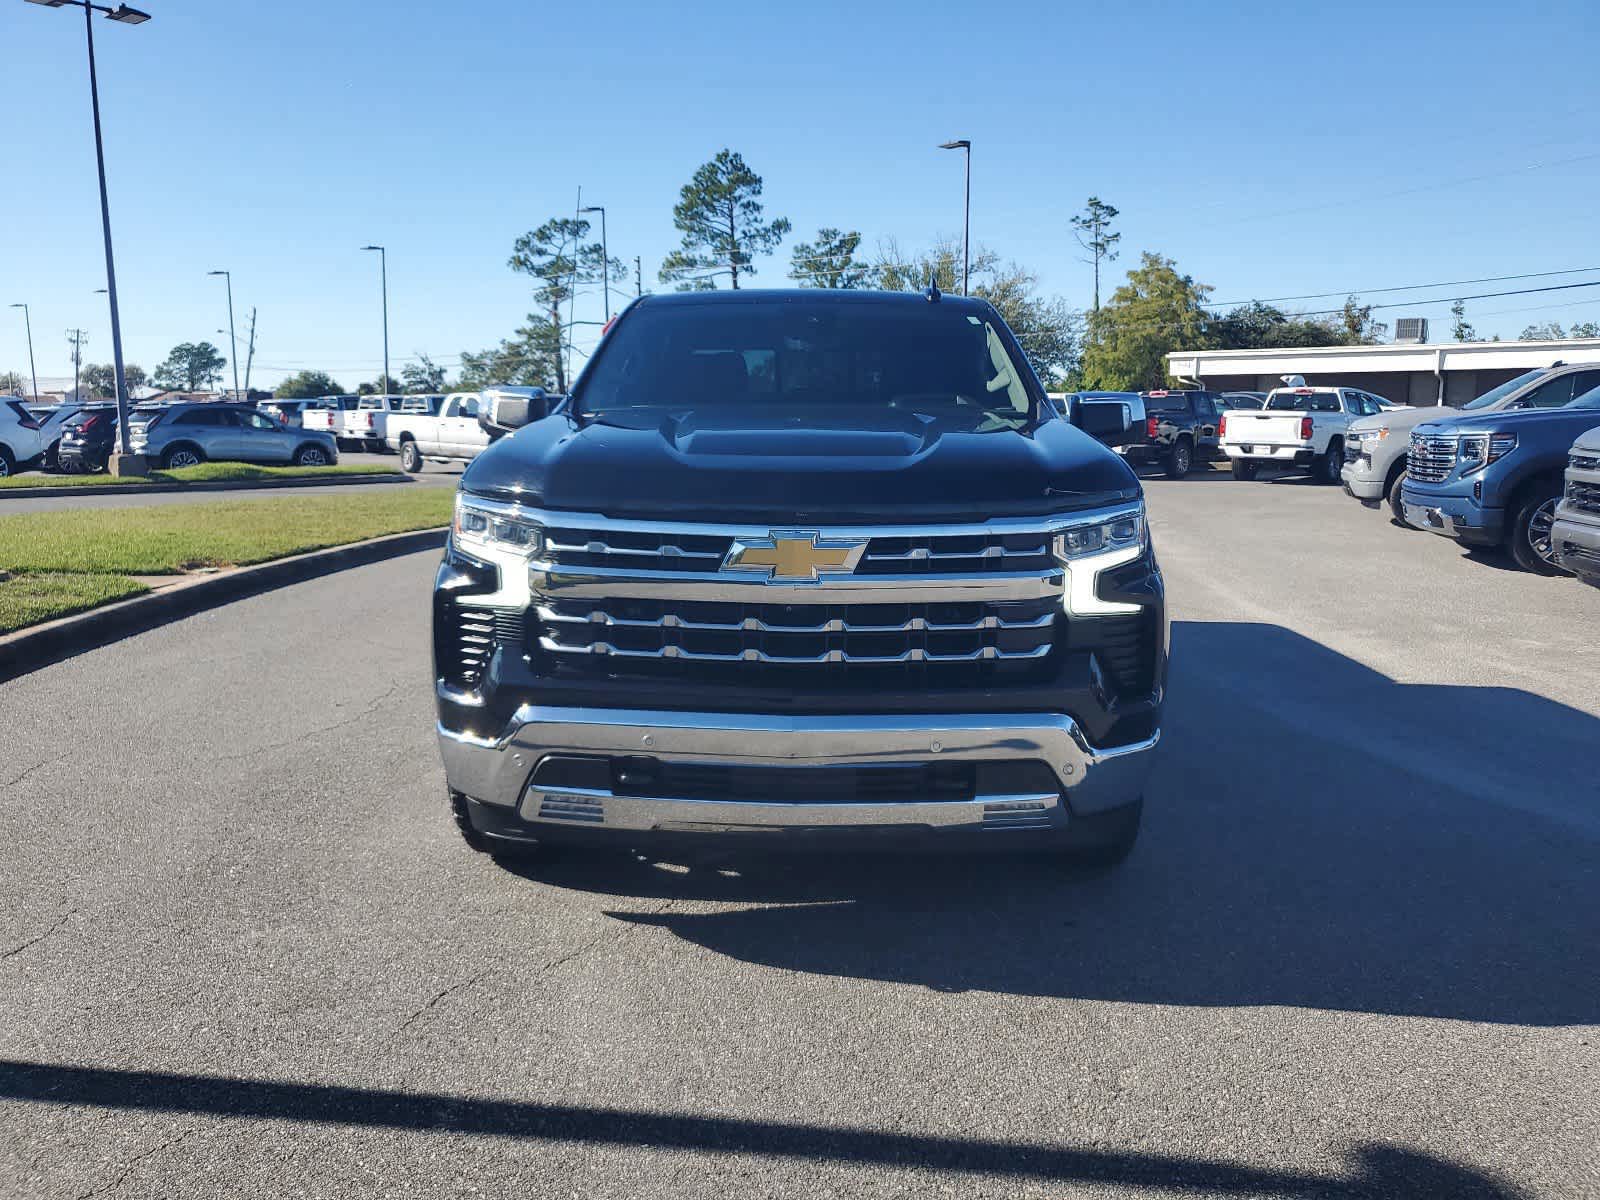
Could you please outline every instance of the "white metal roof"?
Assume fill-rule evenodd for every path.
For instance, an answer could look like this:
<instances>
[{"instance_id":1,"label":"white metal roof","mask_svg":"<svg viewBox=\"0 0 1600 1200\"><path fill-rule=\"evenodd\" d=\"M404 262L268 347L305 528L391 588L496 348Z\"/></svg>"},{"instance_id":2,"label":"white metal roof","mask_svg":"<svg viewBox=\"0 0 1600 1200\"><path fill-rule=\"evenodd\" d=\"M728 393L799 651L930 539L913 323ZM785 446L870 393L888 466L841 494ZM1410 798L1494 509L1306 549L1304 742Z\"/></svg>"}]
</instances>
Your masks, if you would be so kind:
<instances>
[{"instance_id":1,"label":"white metal roof","mask_svg":"<svg viewBox=\"0 0 1600 1200\"><path fill-rule=\"evenodd\" d=\"M1168 353L1168 372L1172 377L1197 380L1217 376L1350 373L1429 373L1505 369L1521 370L1552 365L1555 361L1600 363L1600 339L1568 339L1544 341L1405 344L1212 351L1181 351Z\"/></svg>"}]
</instances>

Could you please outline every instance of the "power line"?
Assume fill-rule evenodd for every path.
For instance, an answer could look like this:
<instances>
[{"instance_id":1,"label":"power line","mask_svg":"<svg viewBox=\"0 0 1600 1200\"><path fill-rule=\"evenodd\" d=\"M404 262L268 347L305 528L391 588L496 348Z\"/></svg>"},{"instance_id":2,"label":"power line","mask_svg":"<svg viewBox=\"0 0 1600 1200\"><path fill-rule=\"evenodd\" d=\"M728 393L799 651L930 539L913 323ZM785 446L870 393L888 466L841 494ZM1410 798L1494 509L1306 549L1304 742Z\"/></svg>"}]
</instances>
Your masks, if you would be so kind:
<instances>
[{"instance_id":1,"label":"power line","mask_svg":"<svg viewBox=\"0 0 1600 1200\"><path fill-rule=\"evenodd\" d=\"M1260 298L1240 301L1214 302L1216 308L1229 308L1254 303L1270 303L1351 295L1370 295L1497 282L1585 273L1600 271L1600 267L1588 268L1579 268L1479 278L1377 288L1349 288L1317 293Z\"/></svg>"}]
</instances>

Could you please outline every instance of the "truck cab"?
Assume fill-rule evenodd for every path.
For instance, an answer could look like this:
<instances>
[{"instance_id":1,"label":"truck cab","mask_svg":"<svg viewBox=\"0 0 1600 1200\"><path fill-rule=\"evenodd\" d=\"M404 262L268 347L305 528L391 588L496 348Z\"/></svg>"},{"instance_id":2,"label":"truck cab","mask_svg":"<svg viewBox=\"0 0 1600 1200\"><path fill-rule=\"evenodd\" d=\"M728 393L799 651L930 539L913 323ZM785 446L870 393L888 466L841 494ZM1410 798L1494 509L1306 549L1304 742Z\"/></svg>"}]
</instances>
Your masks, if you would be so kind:
<instances>
[{"instance_id":1,"label":"truck cab","mask_svg":"<svg viewBox=\"0 0 1600 1200\"><path fill-rule=\"evenodd\" d=\"M811 289L646 295L624 310L561 405L483 450L465 471L433 598L436 719L451 811L470 846L506 856L565 842L615 846L1049 849L1071 857L1117 862L1134 847L1166 690L1166 606L1138 478L1117 455L1054 412L1009 328L986 301L957 297Z\"/></svg>"},{"instance_id":2,"label":"truck cab","mask_svg":"<svg viewBox=\"0 0 1600 1200\"><path fill-rule=\"evenodd\" d=\"M1544 575L1560 572L1554 528L1572 443L1600 423L1600 387L1558 409L1503 411L1420 425L1412 432L1402 495L1406 523L1481 548L1504 548L1523 569Z\"/></svg>"}]
</instances>

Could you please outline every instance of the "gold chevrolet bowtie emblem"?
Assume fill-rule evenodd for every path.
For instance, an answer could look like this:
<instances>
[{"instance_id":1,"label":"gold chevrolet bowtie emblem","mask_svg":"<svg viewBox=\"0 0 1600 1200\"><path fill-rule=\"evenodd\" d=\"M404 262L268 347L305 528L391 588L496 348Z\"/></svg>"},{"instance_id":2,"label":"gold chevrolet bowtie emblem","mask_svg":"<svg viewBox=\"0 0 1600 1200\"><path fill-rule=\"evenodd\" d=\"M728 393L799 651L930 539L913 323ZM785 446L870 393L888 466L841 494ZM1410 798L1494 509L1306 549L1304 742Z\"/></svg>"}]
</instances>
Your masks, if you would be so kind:
<instances>
[{"instance_id":1,"label":"gold chevrolet bowtie emblem","mask_svg":"<svg viewBox=\"0 0 1600 1200\"><path fill-rule=\"evenodd\" d=\"M760 573L770 580L799 581L815 581L824 575L846 575L853 572L868 543L865 538L822 538L817 531L773 531L768 538L736 539L723 562L723 571Z\"/></svg>"}]
</instances>

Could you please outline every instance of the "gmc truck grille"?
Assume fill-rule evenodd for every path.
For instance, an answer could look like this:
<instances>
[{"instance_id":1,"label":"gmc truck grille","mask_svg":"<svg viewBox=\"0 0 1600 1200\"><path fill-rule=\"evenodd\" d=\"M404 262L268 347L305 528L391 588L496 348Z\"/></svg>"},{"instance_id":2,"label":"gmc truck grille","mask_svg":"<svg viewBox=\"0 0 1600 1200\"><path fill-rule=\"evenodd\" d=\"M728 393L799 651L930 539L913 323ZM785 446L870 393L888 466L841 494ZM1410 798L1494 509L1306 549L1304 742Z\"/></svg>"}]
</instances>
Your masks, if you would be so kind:
<instances>
[{"instance_id":1,"label":"gmc truck grille","mask_svg":"<svg viewBox=\"0 0 1600 1200\"><path fill-rule=\"evenodd\" d=\"M1566 486L1565 499L1573 507L1588 512L1600 513L1600 485L1575 481L1569 481Z\"/></svg>"},{"instance_id":2,"label":"gmc truck grille","mask_svg":"<svg viewBox=\"0 0 1600 1200\"><path fill-rule=\"evenodd\" d=\"M1412 480L1435 483L1442 482L1449 477L1455 465L1457 457L1457 439L1453 436L1422 436L1413 434L1410 444L1407 463L1407 473Z\"/></svg>"},{"instance_id":3,"label":"gmc truck grille","mask_svg":"<svg viewBox=\"0 0 1600 1200\"><path fill-rule=\"evenodd\" d=\"M626 568L646 572L717 572L735 539L730 535L572 526L547 528L545 558L554 567ZM946 534L921 537L871 537L855 573L859 576L909 574L970 574L1047 569L1051 564L1049 538L1040 533Z\"/></svg>"}]
</instances>

